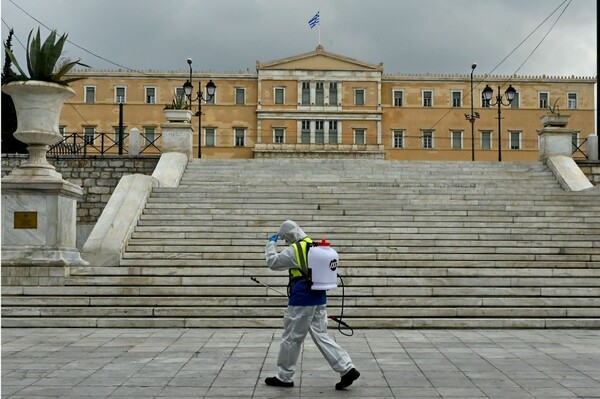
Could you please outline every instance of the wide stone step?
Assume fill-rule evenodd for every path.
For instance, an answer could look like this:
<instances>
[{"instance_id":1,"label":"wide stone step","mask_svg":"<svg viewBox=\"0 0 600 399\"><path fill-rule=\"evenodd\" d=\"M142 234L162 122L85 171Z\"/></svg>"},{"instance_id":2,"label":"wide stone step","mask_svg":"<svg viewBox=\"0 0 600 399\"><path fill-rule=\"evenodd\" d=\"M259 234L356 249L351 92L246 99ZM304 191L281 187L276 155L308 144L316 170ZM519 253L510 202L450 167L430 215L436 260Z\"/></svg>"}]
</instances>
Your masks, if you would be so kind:
<instances>
[{"instance_id":1,"label":"wide stone step","mask_svg":"<svg viewBox=\"0 0 600 399\"><path fill-rule=\"evenodd\" d=\"M475 221L466 222L434 223L416 223L412 222L396 223L386 228L382 227L368 227L346 226L333 229L327 229L327 235L336 239L353 239L359 234L359 238L369 237L375 239L387 238L394 234L416 233L425 234L439 233L454 234L477 232L479 234L510 234L545 237L566 237L586 235L595 236L600 235L600 227L585 228L580 226L552 227L545 223L530 223L518 225L514 223ZM258 240L264 240L268 235L272 234L272 230L262 227L247 226L238 224L182 225L175 226L155 225L140 225L132 234L132 239L148 239L157 237L184 238L231 237L232 234L241 235L246 238L254 238Z\"/></svg>"},{"instance_id":2,"label":"wide stone step","mask_svg":"<svg viewBox=\"0 0 600 399\"><path fill-rule=\"evenodd\" d=\"M3 306L7 309L11 307L34 307L38 306L57 307L83 307L87 306L110 307L216 307L224 306L247 307L273 307L281 309L287 305L287 298L280 295L276 296L267 295L267 289L264 296L228 297L182 296L175 297L161 296L87 296L83 297L43 296L30 297L14 296L3 296ZM393 298L393 306L406 307L450 307L479 308L484 307L489 309L498 308L514 307L537 308L542 307L565 308L600 308L600 297L526 297L522 298L502 297L406 297L398 296ZM344 307L389 307L392 300L388 297L383 298L363 297L351 298L344 298ZM333 296L328 299L328 306L333 313L339 312L342 302L342 298L338 296Z\"/></svg>"},{"instance_id":3,"label":"wide stone step","mask_svg":"<svg viewBox=\"0 0 600 399\"><path fill-rule=\"evenodd\" d=\"M346 256L350 254L358 254L363 255L363 259L371 258L380 254L389 254L393 256L405 253L429 253L471 255L478 254L561 254L565 255L572 254L581 254L600 255L600 247L591 247L592 243L583 241L563 242L554 242L550 241L527 243L516 241L484 241L478 240L474 242L468 241L438 241L435 246L430 242L425 242L421 240L410 241L406 240L395 245L366 247L364 243L346 247L341 242L336 246L337 250ZM148 253L152 254L165 253L172 253L183 254L188 253L211 256L209 254L227 254L233 252L243 252L249 255L253 254L259 254L264 257L264 250L262 245L240 245L232 243L228 245L196 245L192 244L180 245L155 245L130 243L127 247L127 253ZM231 259L239 258L237 254L231 254Z\"/></svg>"},{"instance_id":4,"label":"wide stone step","mask_svg":"<svg viewBox=\"0 0 600 399\"><path fill-rule=\"evenodd\" d=\"M19 328L42 327L121 328L281 328L281 317L271 319L251 317L224 318L109 318L80 317L76 318L8 318L3 318L3 326ZM385 329L408 328L422 329L435 328L580 328L600 328L600 318L493 318L488 318L370 318L352 319L351 324L353 328ZM331 321L329 329L337 328L337 324Z\"/></svg>"},{"instance_id":5,"label":"wide stone step","mask_svg":"<svg viewBox=\"0 0 600 399\"><path fill-rule=\"evenodd\" d=\"M360 268L344 267L339 274L343 277L388 277L392 276L421 277L427 276L432 277L460 276L471 277L578 277L600 277L600 268L595 269L589 268L546 268L532 267L511 268L482 267L478 268L456 267L382 267L382 265L372 266L366 265ZM213 267L209 266L197 267L156 267L143 265L136 267L70 267L70 276L156 276L181 276L185 277L198 276L210 277L217 276L229 277L233 280L237 280L241 276L269 277L273 275L264 267L222 267ZM280 283L285 283L285 278L280 278Z\"/></svg>"},{"instance_id":6,"label":"wide stone step","mask_svg":"<svg viewBox=\"0 0 600 399\"><path fill-rule=\"evenodd\" d=\"M366 262L362 257L350 258L343 257L341 267L348 268L357 267L355 268L373 267L377 269L398 268L440 268L444 267L463 268L534 268L539 269L548 268L552 269L559 268L600 268L600 261L592 262L589 255L581 255L576 258L560 256L533 256L523 260L496 260L485 257L479 260L471 259L450 260L444 259L433 259L433 256L424 256L416 254L412 260L386 259L378 259L376 263ZM112 268L114 274L127 274L129 270L138 270L135 268L154 268L161 267L172 274L176 274L180 271L191 270L204 267L217 268L229 268L242 267L249 270L253 268L260 271L265 269L264 259L259 258L253 259L178 259L176 268L172 267L172 259L138 259L132 257L122 259L120 268ZM95 268L70 268L76 270L97 269Z\"/></svg>"},{"instance_id":7,"label":"wide stone step","mask_svg":"<svg viewBox=\"0 0 600 399\"><path fill-rule=\"evenodd\" d=\"M462 223L466 219L462 215L447 215L442 218L438 216L419 215L395 217L391 219L389 215L374 215L370 218L360 215L354 214L350 211L340 211L340 215L318 215L306 217L307 212L297 211L286 212L266 211L255 216L249 215L241 219L239 215L218 213L214 215L208 214L199 214L190 216L187 220L178 220L172 217L161 218L143 214L139 221L138 226L148 226L165 225L165 220L171 220L170 226L186 226L191 227L197 224L202 225L226 225L255 227L262 230L268 227L271 232L280 226L283 215L295 220L300 224L306 226L306 231L327 231L334 228L343 229L354 227L383 227L387 225L396 226L407 225L408 222L421 223ZM589 225L590 228L597 229L598 224L592 224L585 216L569 218L568 216L548 217L512 216L483 216L477 220L486 223L511 223L518 228L530 226L557 228L569 228ZM344 216L344 222L339 222L340 216Z\"/></svg>"},{"instance_id":8,"label":"wide stone step","mask_svg":"<svg viewBox=\"0 0 600 399\"><path fill-rule=\"evenodd\" d=\"M254 306L152 306L71 306L21 307L17 308L9 307L3 311L3 317L109 317L113 318L122 317L193 318L240 318L251 317L265 319L271 318L280 319L285 305L258 308ZM463 307L457 306L435 307L403 307L398 305L391 307L344 307L344 316L347 322L351 322L355 318L369 318L376 314L378 318L390 318L457 317L474 318L489 317L517 317L530 318L549 317L600 318L600 308L596 307L575 308L563 307ZM332 306L331 311L336 312Z\"/></svg>"},{"instance_id":9,"label":"wide stone step","mask_svg":"<svg viewBox=\"0 0 600 399\"><path fill-rule=\"evenodd\" d=\"M514 276L489 277L473 276L436 276L428 277L364 276L345 275L344 282L348 295L352 295L354 289L362 287L372 288L385 287L443 287L447 288L458 287L467 287L466 292L472 287L600 287L600 277L570 277L554 276L550 277ZM251 279L239 278L234 278L227 276L147 276L127 275L129 276L79 276L67 279L66 285L99 286L161 286L228 287L251 287L256 286ZM269 279L278 286L285 286L288 277L276 277Z\"/></svg>"},{"instance_id":10,"label":"wide stone step","mask_svg":"<svg viewBox=\"0 0 600 399\"><path fill-rule=\"evenodd\" d=\"M512 262L523 261L535 262L539 261L546 262L556 261L560 262L569 261L600 262L600 254L582 254L576 250L564 251L558 250L535 253L528 251L517 253L509 249L505 253L485 252L466 254L457 253L448 247L446 252L433 253L429 250L425 249L420 253L395 254L383 253L344 255L341 261L352 260L367 262L392 261L398 262L423 261L461 261L465 263L474 262L507 261ZM149 260L157 260L175 262L200 259L212 261L239 262L259 262L264 264L264 254L260 253L248 254L177 252L160 252L156 253L144 252L127 252L123 255L123 259L132 259L139 263Z\"/></svg>"},{"instance_id":11,"label":"wide stone step","mask_svg":"<svg viewBox=\"0 0 600 399\"><path fill-rule=\"evenodd\" d=\"M492 245L501 247L506 246L524 247L531 246L546 246L550 247L563 246L592 247L599 243L598 248L600 248L600 235L545 235L539 234L531 236L516 234L483 234L465 231L461 233L426 234L422 233L405 234L399 233L391 234L386 237L372 237L368 240L363 240L357 235L353 237L340 237L328 234L328 241L334 242L336 247L343 248L358 246L362 249L369 248L396 247L400 244L402 246L429 246L433 248L448 245L470 247L488 246ZM223 246L221 245L255 247L259 245L264 245L264 238L232 238L225 235L220 236L210 235L208 239L204 233L198 237L186 236L183 243L187 246ZM143 245L150 246L178 246L182 244L181 238L173 237L169 234L164 234L162 238L157 236L130 240L130 247Z\"/></svg>"}]
</instances>

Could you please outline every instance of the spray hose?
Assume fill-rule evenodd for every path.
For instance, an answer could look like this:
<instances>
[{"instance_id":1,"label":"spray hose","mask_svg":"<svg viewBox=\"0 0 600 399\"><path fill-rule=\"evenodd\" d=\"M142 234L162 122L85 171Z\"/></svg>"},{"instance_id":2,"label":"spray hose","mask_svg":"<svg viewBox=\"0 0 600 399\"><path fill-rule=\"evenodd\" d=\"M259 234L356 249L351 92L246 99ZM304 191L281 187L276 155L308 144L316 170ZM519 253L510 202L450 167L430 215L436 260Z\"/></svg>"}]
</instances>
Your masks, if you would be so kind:
<instances>
[{"instance_id":1,"label":"spray hose","mask_svg":"<svg viewBox=\"0 0 600 399\"><path fill-rule=\"evenodd\" d=\"M337 275L340 279L342 290L342 300L341 307L340 316L328 316L328 318L339 324L337 328L339 332L343 335L348 336L353 336L354 332L353 328L343 321L344 301L345 296L344 287L342 276L338 274ZM260 281L254 277L249 278L256 283L261 285L277 293L282 296L288 297L288 295ZM349 331L348 333L342 329L342 326Z\"/></svg>"}]
</instances>

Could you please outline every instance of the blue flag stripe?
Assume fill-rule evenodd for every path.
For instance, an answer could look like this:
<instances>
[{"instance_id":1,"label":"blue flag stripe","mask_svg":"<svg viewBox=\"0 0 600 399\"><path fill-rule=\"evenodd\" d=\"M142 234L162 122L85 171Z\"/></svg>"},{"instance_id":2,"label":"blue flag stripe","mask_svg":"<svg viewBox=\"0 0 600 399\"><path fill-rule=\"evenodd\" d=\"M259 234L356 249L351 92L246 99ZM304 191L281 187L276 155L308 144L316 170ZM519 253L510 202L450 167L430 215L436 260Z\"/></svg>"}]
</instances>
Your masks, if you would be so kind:
<instances>
[{"instance_id":1,"label":"blue flag stripe","mask_svg":"<svg viewBox=\"0 0 600 399\"><path fill-rule=\"evenodd\" d=\"M319 22L319 12L317 12L308 22L308 23L311 28L311 29L315 27Z\"/></svg>"}]
</instances>

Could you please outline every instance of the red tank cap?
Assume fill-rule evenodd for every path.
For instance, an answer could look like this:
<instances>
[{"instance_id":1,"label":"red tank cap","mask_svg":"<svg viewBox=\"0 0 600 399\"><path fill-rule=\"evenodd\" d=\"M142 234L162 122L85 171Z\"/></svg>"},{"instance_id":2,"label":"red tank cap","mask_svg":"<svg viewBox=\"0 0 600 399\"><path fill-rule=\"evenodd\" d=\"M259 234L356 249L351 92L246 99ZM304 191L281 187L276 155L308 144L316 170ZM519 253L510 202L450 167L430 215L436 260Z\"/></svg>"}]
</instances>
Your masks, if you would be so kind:
<instances>
[{"instance_id":1,"label":"red tank cap","mask_svg":"<svg viewBox=\"0 0 600 399\"><path fill-rule=\"evenodd\" d=\"M323 239L318 243L318 246L330 246L330 244L325 238L321 238Z\"/></svg>"}]
</instances>

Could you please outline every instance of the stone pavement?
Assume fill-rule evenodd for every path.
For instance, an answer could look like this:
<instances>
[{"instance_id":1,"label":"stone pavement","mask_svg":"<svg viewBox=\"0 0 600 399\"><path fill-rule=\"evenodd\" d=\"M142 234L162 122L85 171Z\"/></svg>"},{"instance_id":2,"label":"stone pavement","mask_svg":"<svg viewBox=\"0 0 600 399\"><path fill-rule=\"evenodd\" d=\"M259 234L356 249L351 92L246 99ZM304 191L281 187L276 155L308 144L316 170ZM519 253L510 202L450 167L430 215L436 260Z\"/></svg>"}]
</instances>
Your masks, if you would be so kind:
<instances>
[{"instance_id":1,"label":"stone pavement","mask_svg":"<svg viewBox=\"0 0 600 399\"><path fill-rule=\"evenodd\" d=\"M277 329L87 329L81 328L19 329L3 328L2 333L2 398L172 398L408 398L415 399L438 398L553 398L600 398L600 330L356 330L354 336L347 337L334 330L329 331L350 353L362 376L344 392L333 389L339 378L328 366L310 339L306 341L293 388L275 388L264 385L264 378L273 375L281 331Z\"/></svg>"}]
</instances>

